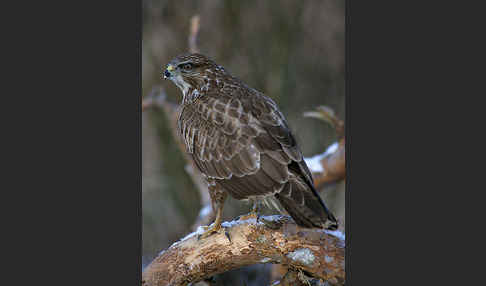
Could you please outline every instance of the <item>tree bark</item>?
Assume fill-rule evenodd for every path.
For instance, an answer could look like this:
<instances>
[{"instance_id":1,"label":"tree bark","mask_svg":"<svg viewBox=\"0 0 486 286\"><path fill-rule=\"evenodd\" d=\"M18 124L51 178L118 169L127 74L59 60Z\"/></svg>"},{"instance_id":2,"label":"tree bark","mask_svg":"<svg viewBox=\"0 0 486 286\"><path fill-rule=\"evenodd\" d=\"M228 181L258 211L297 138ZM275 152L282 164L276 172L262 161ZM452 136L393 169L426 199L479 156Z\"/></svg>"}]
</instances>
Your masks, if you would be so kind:
<instances>
[{"instance_id":1,"label":"tree bark","mask_svg":"<svg viewBox=\"0 0 486 286\"><path fill-rule=\"evenodd\" d=\"M259 222L254 218L223 223L222 231L214 234L207 238L198 240L198 235L202 232L201 228L187 236L164 251L144 270L142 277L142 286L171 286L186 285L191 282L197 282L217 274L245 266L261 263L278 263L286 265L291 269L303 271L307 275L324 280L333 285L344 285L345 277L344 265L345 253L344 235L337 231L330 231L319 229L308 229L299 227L287 216L276 215L272 216L260 217Z\"/></svg>"}]
</instances>

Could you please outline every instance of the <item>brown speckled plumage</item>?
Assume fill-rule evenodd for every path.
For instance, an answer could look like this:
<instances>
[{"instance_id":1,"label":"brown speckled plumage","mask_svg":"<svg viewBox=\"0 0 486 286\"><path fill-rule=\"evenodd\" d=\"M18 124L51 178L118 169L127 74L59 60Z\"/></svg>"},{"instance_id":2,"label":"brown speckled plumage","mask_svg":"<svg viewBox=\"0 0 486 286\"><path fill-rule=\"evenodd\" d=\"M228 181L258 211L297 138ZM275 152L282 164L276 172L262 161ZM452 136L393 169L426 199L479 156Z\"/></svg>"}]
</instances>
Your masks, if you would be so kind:
<instances>
[{"instance_id":1,"label":"brown speckled plumage","mask_svg":"<svg viewBox=\"0 0 486 286\"><path fill-rule=\"evenodd\" d=\"M170 62L165 73L183 92L183 100L180 108L179 127L180 135L196 165L207 178L213 189L218 189L220 193L225 191L237 199L258 199L268 196L274 196L298 224L305 227L315 227L333 229L337 229L337 221L326 207L315 190L310 172L284 117L272 100L229 74L225 69L202 55L196 54L180 55ZM222 207L226 195L220 197L212 194L213 208Z\"/></svg>"}]
</instances>

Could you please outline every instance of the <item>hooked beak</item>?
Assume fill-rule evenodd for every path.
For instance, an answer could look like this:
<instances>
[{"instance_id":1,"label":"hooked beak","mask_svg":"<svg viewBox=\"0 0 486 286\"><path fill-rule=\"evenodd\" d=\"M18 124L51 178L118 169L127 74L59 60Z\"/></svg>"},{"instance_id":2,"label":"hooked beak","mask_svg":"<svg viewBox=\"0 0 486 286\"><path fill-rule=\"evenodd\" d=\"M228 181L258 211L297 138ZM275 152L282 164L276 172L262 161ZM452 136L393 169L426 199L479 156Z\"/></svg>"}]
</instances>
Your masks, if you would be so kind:
<instances>
[{"instance_id":1,"label":"hooked beak","mask_svg":"<svg viewBox=\"0 0 486 286\"><path fill-rule=\"evenodd\" d=\"M164 73L164 79L170 78L172 74L171 75L171 70L172 72L175 68L174 66L169 64L167 68Z\"/></svg>"}]
</instances>

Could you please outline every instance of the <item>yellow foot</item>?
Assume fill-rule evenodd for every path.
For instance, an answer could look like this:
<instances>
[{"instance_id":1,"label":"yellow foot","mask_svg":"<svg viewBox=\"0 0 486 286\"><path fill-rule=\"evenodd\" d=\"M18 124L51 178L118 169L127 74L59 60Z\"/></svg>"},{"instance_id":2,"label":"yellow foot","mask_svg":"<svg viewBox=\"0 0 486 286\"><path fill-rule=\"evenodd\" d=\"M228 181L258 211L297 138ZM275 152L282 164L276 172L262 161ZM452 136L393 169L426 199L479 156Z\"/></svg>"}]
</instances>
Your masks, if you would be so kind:
<instances>
[{"instance_id":1,"label":"yellow foot","mask_svg":"<svg viewBox=\"0 0 486 286\"><path fill-rule=\"evenodd\" d=\"M221 225L219 224L213 224L209 226L203 226L201 227L205 230L204 231L202 234L198 235L198 239L210 237L209 236L220 231L221 229Z\"/></svg>"},{"instance_id":2,"label":"yellow foot","mask_svg":"<svg viewBox=\"0 0 486 286\"><path fill-rule=\"evenodd\" d=\"M231 241L231 239L228 231L223 227L221 227L221 224L213 224L209 226L202 226L202 227L204 230L204 232L197 237L198 240L206 238L210 236L215 233L220 233L223 231L230 243Z\"/></svg>"}]
</instances>

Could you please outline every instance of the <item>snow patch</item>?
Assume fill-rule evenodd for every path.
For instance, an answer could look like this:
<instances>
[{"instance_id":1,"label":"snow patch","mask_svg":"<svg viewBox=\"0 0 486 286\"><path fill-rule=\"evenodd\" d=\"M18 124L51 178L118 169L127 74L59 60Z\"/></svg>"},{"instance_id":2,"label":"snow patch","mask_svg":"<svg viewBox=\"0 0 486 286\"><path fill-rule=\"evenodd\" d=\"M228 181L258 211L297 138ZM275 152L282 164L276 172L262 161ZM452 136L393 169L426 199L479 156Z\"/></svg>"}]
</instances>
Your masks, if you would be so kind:
<instances>
[{"instance_id":1,"label":"snow patch","mask_svg":"<svg viewBox=\"0 0 486 286\"><path fill-rule=\"evenodd\" d=\"M263 225L263 223L261 222L256 222L258 221L254 218L249 218L251 219L241 220L235 220L228 222L223 222L221 225L221 226L229 228L231 228L231 227L243 224L251 224L256 225L258 224Z\"/></svg>"},{"instance_id":2,"label":"snow patch","mask_svg":"<svg viewBox=\"0 0 486 286\"><path fill-rule=\"evenodd\" d=\"M293 260L301 263L308 266L312 265L315 259L315 256L312 251L307 248L302 248L297 250L296 250L288 254L287 253L287 257Z\"/></svg>"},{"instance_id":3,"label":"snow patch","mask_svg":"<svg viewBox=\"0 0 486 286\"><path fill-rule=\"evenodd\" d=\"M337 151L338 150L338 146L339 146L338 142L334 142L333 144L328 147L324 154L331 154Z\"/></svg>"},{"instance_id":4,"label":"snow patch","mask_svg":"<svg viewBox=\"0 0 486 286\"><path fill-rule=\"evenodd\" d=\"M321 163L321 160L325 157L337 151L339 146L338 142L335 142L327 148L325 152L321 154L319 154L309 158L304 158L305 161L307 165L312 172L323 172L324 170Z\"/></svg>"},{"instance_id":5,"label":"snow patch","mask_svg":"<svg viewBox=\"0 0 486 286\"><path fill-rule=\"evenodd\" d=\"M271 221L271 222L275 221L279 221L285 216L279 215L269 215L267 216L263 216L259 219L264 219L266 221Z\"/></svg>"},{"instance_id":6,"label":"snow patch","mask_svg":"<svg viewBox=\"0 0 486 286\"><path fill-rule=\"evenodd\" d=\"M189 234L185 236L185 237L174 243L169 247L171 247L175 246L188 239L196 235L200 235L204 233L205 229L204 230L203 226L199 226L196 231Z\"/></svg>"},{"instance_id":7,"label":"snow patch","mask_svg":"<svg viewBox=\"0 0 486 286\"><path fill-rule=\"evenodd\" d=\"M345 241L345 234L343 232L336 230L333 231L329 230L325 230L324 229L325 233L330 234L344 241Z\"/></svg>"},{"instance_id":8,"label":"snow patch","mask_svg":"<svg viewBox=\"0 0 486 286\"><path fill-rule=\"evenodd\" d=\"M231 228L231 227L243 224L259 225L263 225L265 224L259 221L258 221L254 218L249 218L251 219L241 220L236 220L228 222L223 222L221 225L222 227ZM198 235L202 235L205 231L205 227L201 226L199 226L195 232L190 233L178 241L172 244L170 247L176 246L182 242L194 236ZM215 223L212 223L212 224L207 227L209 228ZM273 219L277 219L275 218L270 218Z\"/></svg>"}]
</instances>

